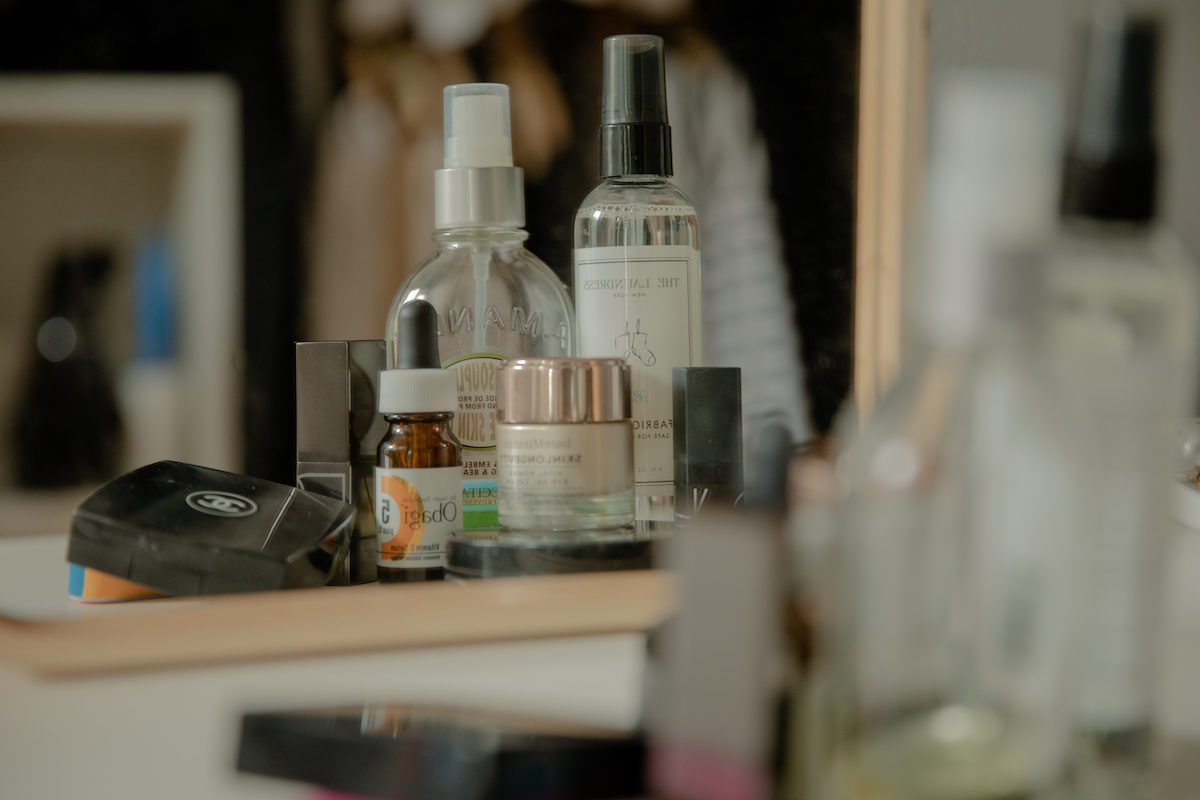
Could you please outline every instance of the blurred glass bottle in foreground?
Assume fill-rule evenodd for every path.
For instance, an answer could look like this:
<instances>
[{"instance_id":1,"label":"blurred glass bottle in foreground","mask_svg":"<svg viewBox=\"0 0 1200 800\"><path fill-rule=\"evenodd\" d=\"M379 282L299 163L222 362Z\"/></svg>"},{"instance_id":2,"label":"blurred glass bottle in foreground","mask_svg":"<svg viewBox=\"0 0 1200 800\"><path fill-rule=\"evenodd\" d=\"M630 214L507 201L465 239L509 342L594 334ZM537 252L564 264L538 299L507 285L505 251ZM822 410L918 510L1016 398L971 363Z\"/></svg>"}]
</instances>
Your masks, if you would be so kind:
<instances>
[{"instance_id":1,"label":"blurred glass bottle in foreground","mask_svg":"<svg viewBox=\"0 0 1200 800\"><path fill-rule=\"evenodd\" d=\"M1080 764L1078 795L1087 798L1136 798L1146 791L1165 545L1168 528L1168 480L1173 468L1172 434L1180 418L1195 410L1189 405L1195 385L1196 275L1179 242L1154 219L1158 160L1154 134L1155 77L1158 29L1151 21L1129 19L1115 3L1099 7L1087 30L1075 108L1063 165L1062 226L1047 277L1050 351L1069 394L1070 411L1085 428L1078 454L1089 464L1087 491L1078 513L1087 515L1088 544L1081 552L1088 580L1080 620L1076 710Z\"/></svg>"},{"instance_id":2,"label":"blurred glass bottle in foreground","mask_svg":"<svg viewBox=\"0 0 1200 800\"><path fill-rule=\"evenodd\" d=\"M841 534L836 544L831 614L819 623L808 766L813 800L1020 800L1060 784L1066 772L1070 718L1066 703L1077 533L1074 441L1039 352L1036 306L1042 253L1053 222L1055 105L1049 85L1032 76L981 72L948 76L935 98L924 251L909 312L920 347L837 466L848 491ZM855 433L841 430L844 445Z\"/></svg>"}]
</instances>

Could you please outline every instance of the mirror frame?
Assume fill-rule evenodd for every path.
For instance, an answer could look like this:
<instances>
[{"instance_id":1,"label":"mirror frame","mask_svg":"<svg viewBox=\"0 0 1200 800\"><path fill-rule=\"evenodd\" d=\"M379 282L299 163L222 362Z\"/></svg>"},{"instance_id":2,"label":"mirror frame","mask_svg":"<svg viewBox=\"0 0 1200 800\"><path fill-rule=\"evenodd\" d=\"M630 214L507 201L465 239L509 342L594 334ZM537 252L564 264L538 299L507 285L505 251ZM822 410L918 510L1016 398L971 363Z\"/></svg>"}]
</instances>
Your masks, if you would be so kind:
<instances>
[{"instance_id":1,"label":"mirror frame","mask_svg":"<svg viewBox=\"0 0 1200 800\"><path fill-rule=\"evenodd\" d=\"M861 0L858 147L855 249L853 390L860 424L897 374L902 354L903 260L912 248L921 201L928 66L928 0Z\"/></svg>"}]
</instances>

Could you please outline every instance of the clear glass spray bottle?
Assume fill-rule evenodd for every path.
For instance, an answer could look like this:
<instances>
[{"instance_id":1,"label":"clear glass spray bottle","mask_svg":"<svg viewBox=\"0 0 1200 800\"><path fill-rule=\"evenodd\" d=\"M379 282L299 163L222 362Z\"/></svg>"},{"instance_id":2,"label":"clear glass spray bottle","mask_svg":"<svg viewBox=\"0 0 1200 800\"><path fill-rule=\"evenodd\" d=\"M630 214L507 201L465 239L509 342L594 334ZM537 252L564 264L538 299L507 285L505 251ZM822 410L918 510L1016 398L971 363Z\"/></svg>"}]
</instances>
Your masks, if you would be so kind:
<instances>
[{"instance_id":1,"label":"clear glass spray bottle","mask_svg":"<svg viewBox=\"0 0 1200 800\"><path fill-rule=\"evenodd\" d=\"M672 368L701 365L700 244L697 215L691 201L672 183L671 133L667 117L663 40L653 35L622 35L605 39L600 164L602 180L581 203L574 222L574 287L578 319L579 354L586 357L624 357L631 365L634 438L636 517L639 523L668 522L674 520L674 480L672 410Z\"/></svg>"},{"instance_id":2,"label":"clear glass spray bottle","mask_svg":"<svg viewBox=\"0 0 1200 800\"><path fill-rule=\"evenodd\" d=\"M1098 4L1086 28L1073 117L1063 161L1060 229L1048 271L1048 349L1067 388L1071 411L1083 429L1077 450L1088 462L1088 493L1077 512L1088 521L1088 548L1080 554L1087 579L1075 641L1080 650L1073 682L1077 797L1092 799L1144 797L1151 789L1163 588L1171 531L1168 496L1176 424L1194 407L1196 382L1198 271L1174 234L1157 220L1155 204L1159 170L1154 111L1160 26L1154 19L1131 17L1116 3Z\"/></svg>"},{"instance_id":3,"label":"clear glass spray bottle","mask_svg":"<svg viewBox=\"0 0 1200 800\"><path fill-rule=\"evenodd\" d=\"M495 457L495 370L502 360L512 357L553 357L573 355L574 312L567 289L543 261L525 249L523 171L512 162L508 87L499 83L451 85L444 89L445 167L435 172L434 186L436 251L419 264L394 297L386 325L389 366L395 367L401 331L398 324L401 306L420 298L432 304L437 311L439 347L443 366L457 374L458 405L451 427L463 446L463 534L498 529Z\"/></svg>"}]
</instances>

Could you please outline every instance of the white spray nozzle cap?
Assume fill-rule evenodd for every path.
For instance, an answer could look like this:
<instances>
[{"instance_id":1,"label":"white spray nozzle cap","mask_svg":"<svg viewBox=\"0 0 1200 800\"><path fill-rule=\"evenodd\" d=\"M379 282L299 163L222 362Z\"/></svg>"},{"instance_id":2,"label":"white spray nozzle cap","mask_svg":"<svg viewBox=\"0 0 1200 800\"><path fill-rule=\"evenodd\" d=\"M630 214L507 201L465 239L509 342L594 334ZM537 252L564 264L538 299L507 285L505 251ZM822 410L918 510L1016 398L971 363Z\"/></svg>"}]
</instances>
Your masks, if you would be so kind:
<instances>
[{"instance_id":1,"label":"white spray nozzle cap","mask_svg":"<svg viewBox=\"0 0 1200 800\"><path fill-rule=\"evenodd\" d=\"M444 90L444 168L497 167L513 167L508 86L496 83L472 83L446 86Z\"/></svg>"}]
</instances>

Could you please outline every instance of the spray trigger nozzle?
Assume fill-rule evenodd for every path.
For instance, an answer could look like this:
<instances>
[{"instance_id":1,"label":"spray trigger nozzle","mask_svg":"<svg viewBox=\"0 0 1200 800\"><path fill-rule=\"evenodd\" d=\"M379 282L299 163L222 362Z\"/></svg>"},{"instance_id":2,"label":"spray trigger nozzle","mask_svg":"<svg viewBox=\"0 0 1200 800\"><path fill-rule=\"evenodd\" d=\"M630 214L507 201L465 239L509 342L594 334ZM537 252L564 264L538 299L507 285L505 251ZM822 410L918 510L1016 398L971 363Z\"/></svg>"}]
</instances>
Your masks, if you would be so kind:
<instances>
[{"instance_id":1,"label":"spray trigger nozzle","mask_svg":"<svg viewBox=\"0 0 1200 800\"><path fill-rule=\"evenodd\" d=\"M485 167L513 167L508 86L496 83L473 83L447 86L444 90L444 168Z\"/></svg>"}]
</instances>

